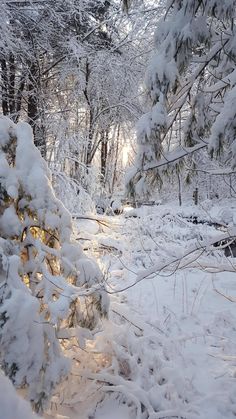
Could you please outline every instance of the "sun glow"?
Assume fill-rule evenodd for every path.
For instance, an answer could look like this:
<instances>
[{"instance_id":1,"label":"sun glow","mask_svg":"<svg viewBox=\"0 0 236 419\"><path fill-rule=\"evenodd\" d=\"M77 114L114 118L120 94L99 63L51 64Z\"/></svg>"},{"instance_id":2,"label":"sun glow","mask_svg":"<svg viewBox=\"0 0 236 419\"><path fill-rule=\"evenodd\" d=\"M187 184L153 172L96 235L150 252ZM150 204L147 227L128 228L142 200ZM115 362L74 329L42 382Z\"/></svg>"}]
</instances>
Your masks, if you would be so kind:
<instances>
[{"instance_id":1,"label":"sun glow","mask_svg":"<svg viewBox=\"0 0 236 419\"><path fill-rule=\"evenodd\" d=\"M130 145L124 145L122 151L122 158L123 166L127 166L129 162L130 155L131 149Z\"/></svg>"}]
</instances>

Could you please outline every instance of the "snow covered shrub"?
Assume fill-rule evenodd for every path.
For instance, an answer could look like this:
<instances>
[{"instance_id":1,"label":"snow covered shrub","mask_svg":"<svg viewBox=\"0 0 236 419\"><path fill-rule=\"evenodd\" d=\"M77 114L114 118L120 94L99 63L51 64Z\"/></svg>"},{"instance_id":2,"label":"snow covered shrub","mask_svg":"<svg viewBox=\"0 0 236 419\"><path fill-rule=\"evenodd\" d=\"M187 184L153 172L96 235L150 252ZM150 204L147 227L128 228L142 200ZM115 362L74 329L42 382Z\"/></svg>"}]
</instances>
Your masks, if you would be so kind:
<instances>
[{"instance_id":1,"label":"snow covered shrub","mask_svg":"<svg viewBox=\"0 0 236 419\"><path fill-rule=\"evenodd\" d=\"M56 170L53 173L53 182L54 190L57 196L64 204L67 209L73 214L80 214L95 213L95 205L90 195L77 180L70 177L64 173Z\"/></svg>"},{"instance_id":2,"label":"snow covered shrub","mask_svg":"<svg viewBox=\"0 0 236 419\"><path fill-rule=\"evenodd\" d=\"M81 327L94 328L100 317L107 314L108 300L102 286L102 275L96 263L85 256L77 243L72 240L72 231L71 216L60 201L55 196L51 186L51 176L46 164L33 142L32 128L26 123L21 122L16 125L5 117L0 117L0 124L0 365L16 386L29 388L28 396L37 411L43 409L55 386L69 372L69 362L62 353L60 337L63 333L62 329Z\"/></svg>"}]
</instances>

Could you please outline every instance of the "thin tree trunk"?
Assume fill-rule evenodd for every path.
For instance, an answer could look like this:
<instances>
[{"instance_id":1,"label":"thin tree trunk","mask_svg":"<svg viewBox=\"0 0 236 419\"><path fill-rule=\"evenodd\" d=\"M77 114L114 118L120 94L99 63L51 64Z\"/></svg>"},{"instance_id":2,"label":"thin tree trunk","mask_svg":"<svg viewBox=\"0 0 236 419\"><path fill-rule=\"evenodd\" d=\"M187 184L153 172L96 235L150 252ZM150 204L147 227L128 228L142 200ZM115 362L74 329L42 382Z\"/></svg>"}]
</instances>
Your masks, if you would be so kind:
<instances>
[{"instance_id":1,"label":"thin tree trunk","mask_svg":"<svg viewBox=\"0 0 236 419\"><path fill-rule=\"evenodd\" d=\"M181 185L181 180L179 172L177 172L178 184L178 192L179 206L183 205L182 204L182 200Z\"/></svg>"},{"instance_id":2,"label":"thin tree trunk","mask_svg":"<svg viewBox=\"0 0 236 419\"><path fill-rule=\"evenodd\" d=\"M7 60L3 59L1 61L2 80L2 109L3 113L5 116L9 114L8 97L8 81L7 66L6 61Z\"/></svg>"},{"instance_id":3,"label":"thin tree trunk","mask_svg":"<svg viewBox=\"0 0 236 419\"><path fill-rule=\"evenodd\" d=\"M40 119L39 102L40 88L40 84L38 68L37 63L33 62L30 66L30 73L28 87L28 117L29 123L33 129L35 145L39 148L43 157L47 156L46 155L46 141L44 129L42 122Z\"/></svg>"},{"instance_id":4,"label":"thin tree trunk","mask_svg":"<svg viewBox=\"0 0 236 419\"><path fill-rule=\"evenodd\" d=\"M120 125L118 125L117 133L116 146L115 157L115 161L113 173L111 189L111 193L113 194L115 185L116 178L117 164L118 156L119 146L120 130Z\"/></svg>"},{"instance_id":5,"label":"thin tree trunk","mask_svg":"<svg viewBox=\"0 0 236 419\"><path fill-rule=\"evenodd\" d=\"M104 185L105 181L105 177L107 164L108 144L108 132L106 131L107 132L102 131L101 136L101 181Z\"/></svg>"},{"instance_id":6,"label":"thin tree trunk","mask_svg":"<svg viewBox=\"0 0 236 419\"><path fill-rule=\"evenodd\" d=\"M9 94L9 107L10 115L14 120L15 114L15 76L16 70L15 63L15 59L13 54L10 54L9 61L9 90L8 88Z\"/></svg>"},{"instance_id":7,"label":"thin tree trunk","mask_svg":"<svg viewBox=\"0 0 236 419\"><path fill-rule=\"evenodd\" d=\"M17 122L18 122L20 115L21 108L22 104L22 99L23 93L25 86L25 76L22 76L17 92L15 99L15 114L14 121Z\"/></svg>"},{"instance_id":8,"label":"thin tree trunk","mask_svg":"<svg viewBox=\"0 0 236 419\"><path fill-rule=\"evenodd\" d=\"M88 86L90 74L90 69L89 62L90 61L86 60L85 71L85 82L84 95L87 102L89 108L88 133L88 140L86 154L85 162L86 166L90 166L93 157L92 154L93 131L93 114L92 105L91 105L89 96L88 91Z\"/></svg>"},{"instance_id":9,"label":"thin tree trunk","mask_svg":"<svg viewBox=\"0 0 236 419\"><path fill-rule=\"evenodd\" d=\"M88 142L86 160L86 164L88 167L91 163L94 155L93 150L93 113L92 109L90 104L88 105L90 106L89 113L89 125L88 138Z\"/></svg>"}]
</instances>

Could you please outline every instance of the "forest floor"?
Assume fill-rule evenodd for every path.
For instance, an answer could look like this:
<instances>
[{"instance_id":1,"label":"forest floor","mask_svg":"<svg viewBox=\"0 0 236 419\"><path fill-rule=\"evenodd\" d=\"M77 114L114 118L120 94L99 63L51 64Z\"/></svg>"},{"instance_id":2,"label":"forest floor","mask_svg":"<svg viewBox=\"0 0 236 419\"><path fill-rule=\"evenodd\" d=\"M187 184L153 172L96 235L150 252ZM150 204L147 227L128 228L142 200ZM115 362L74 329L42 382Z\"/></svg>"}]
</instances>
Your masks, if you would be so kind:
<instances>
[{"instance_id":1,"label":"forest floor","mask_svg":"<svg viewBox=\"0 0 236 419\"><path fill-rule=\"evenodd\" d=\"M103 321L93 340L85 346L70 348L71 358L79 360L74 368L71 376L53 405L50 417L77 419L167 419L171 418L202 419L212 419L235 418L236 414L236 272L236 258L226 257L222 249L213 252L211 247L205 251L203 258L194 258L179 269L180 264L170 264L164 269L165 262L185 254L192 246L214 240L222 230L235 225L236 203L232 200L217 202L207 201L197 207L187 203L180 208L176 202L157 206L143 207L136 209L126 208L123 215L112 217L101 217L100 222L89 220L78 220L76 237L86 250L97 257L106 277L107 287L111 300L109 320ZM219 269L207 269L218 264ZM232 272L226 272L228 266Z\"/></svg>"}]
</instances>

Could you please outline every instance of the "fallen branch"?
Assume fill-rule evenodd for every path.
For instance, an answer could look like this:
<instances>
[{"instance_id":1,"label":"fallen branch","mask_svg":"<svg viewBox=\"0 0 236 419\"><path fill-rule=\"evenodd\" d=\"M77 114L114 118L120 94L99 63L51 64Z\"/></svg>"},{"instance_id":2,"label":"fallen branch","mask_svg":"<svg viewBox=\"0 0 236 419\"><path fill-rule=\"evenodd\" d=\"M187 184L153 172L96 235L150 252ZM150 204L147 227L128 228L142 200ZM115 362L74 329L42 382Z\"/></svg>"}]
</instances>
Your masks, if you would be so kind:
<instances>
[{"instance_id":1,"label":"fallen branch","mask_svg":"<svg viewBox=\"0 0 236 419\"><path fill-rule=\"evenodd\" d=\"M109 291L106 289L107 294L115 294L126 291L139 283L145 279L152 277L154 275L158 275L162 272L168 270L171 266L173 267L172 272L167 276L170 276L178 270L189 268L193 268L197 267L204 271L211 272L218 272L223 271L236 272L236 267L231 262L227 260L230 266L230 270L228 266L221 267L218 265L217 267L213 266L206 265L202 266L198 260L207 249L213 251L218 249L213 246L224 240L236 240L235 232L233 229L232 235L228 234L223 234L213 241L209 243L204 243L192 249L183 255L170 260L160 267L159 264L155 265L148 269L146 269L137 274L136 281L129 285L119 290ZM186 262L186 258L197 253L198 252L200 253L193 257L195 258L187 261Z\"/></svg>"}]
</instances>

